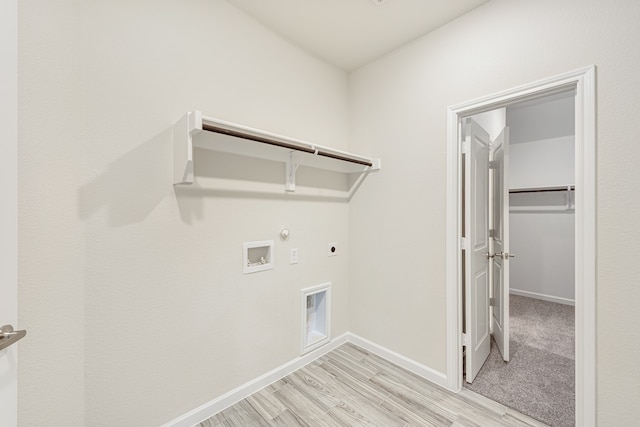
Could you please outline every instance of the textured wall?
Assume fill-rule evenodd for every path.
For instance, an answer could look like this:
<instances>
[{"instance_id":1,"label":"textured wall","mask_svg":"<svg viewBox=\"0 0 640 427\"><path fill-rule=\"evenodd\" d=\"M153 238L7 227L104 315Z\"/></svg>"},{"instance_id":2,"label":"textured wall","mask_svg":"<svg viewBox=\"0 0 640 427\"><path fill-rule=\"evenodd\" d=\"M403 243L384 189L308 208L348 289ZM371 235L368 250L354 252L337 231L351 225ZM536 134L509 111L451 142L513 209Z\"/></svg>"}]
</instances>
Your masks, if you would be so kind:
<instances>
[{"instance_id":1,"label":"textured wall","mask_svg":"<svg viewBox=\"0 0 640 427\"><path fill-rule=\"evenodd\" d=\"M47 2L20 1L18 11L18 174L19 221L18 226L18 315L20 327L28 329L28 336L20 344L20 354L18 394L18 423L22 426L55 425L81 426L85 424L84 403L85 284L84 280L85 258L83 233L85 228L78 214L78 189L88 164L83 155L83 145L86 141L86 110L82 82L82 30L81 1Z\"/></svg>"},{"instance_id":2,"label":"textured wall","mask_svg":"<svg viewBox=\"0 0 640 427\"><path fill-rule=\"evenodd\" d=\"M633 1L608 2L592 1L493 1L359 70L351 75L351 149L372 151L382 158L385 169L368 181L350 204L351 263L350 268L350 328L353 332L442 372L446 370L445 325L445 251L446 107L451 105L592 64L597 64L598 105L597 320L598 425L632 425L640 416L637 402L640 397L640 375L635 367L635 357L640 351L638 340L629 339L628 326L640 324L639 300L640 254L640 198L634 196L640 177L640 150L637 143L635 113L640 110L638 68L640 64L640 32L636 32L640 3Z\"/></svg>"},{"instance_id":3,"label":"textured wall","mask_svg":"<svg viewBox=\"0 0 640 427\"><path fill-rule=\"evenodd\" d=\"M0 325L10 324L19 329L17 307L18 294L17 289L17 182L18 178L17 163L17 11L17 0L3 1L0 5L0 66L0 133L0 198L0 289ZM12 346L0 352L0 424L9 425L17 425L17 362L18 346Z\"/></svg>"},{"instance_id":4,"label":"textured wall","mask_svg":"<svg viewBox=\"0 0 640 427\"><path fill-rule=\"evenodd\" d=\"M555 192L551 193L532 193L510 194L510 251L518 255L510 265L510 289L575 300L575 224L574 213L565 211L555 212L521 212L528 207L539 208L563 209L566 204L566 192ZM574 184L575 144L574 135L556 138L511 144L509 155L510 188L526 188ZM518 127L510 128L510 136L517 138ZM574 121L572 116L570 122Z\"/></svg>"},{"instance_id":5,"label":"textured wall","mask_svg":"<svg viewBox=\"0 0 640 427\"><path fill-rule=\"evenodd\" d=\"M19 385L20 425L109 426L160 425L300 355L300 288L333 281L333 334L347 331L348 208L347 203L324 198L284 196L284 165L199 151L195 166L199 180L192 189L172 187L170 125L188 110L200 109L207 115L343 149L347 147L347 74L305 54L223 1L50 2L30 0L20 2L20 265L20 324L29 329L29 338L22 347ZM276 269L250 275L242 275L242 242L267 239L276 240ZM265 182L282 191L282 195L224 191L211 185L215 178L231 179L250 189ZM331 175L327 185L315 175L300 171L300 181L342 188L347 180ZM327 242L341 242L342 255L328 259ZM288 248L298 247L300 264L288 265ZM285 226L292 232L288 243L278 241L279 229Z\"/></svg>"}]
</instances>

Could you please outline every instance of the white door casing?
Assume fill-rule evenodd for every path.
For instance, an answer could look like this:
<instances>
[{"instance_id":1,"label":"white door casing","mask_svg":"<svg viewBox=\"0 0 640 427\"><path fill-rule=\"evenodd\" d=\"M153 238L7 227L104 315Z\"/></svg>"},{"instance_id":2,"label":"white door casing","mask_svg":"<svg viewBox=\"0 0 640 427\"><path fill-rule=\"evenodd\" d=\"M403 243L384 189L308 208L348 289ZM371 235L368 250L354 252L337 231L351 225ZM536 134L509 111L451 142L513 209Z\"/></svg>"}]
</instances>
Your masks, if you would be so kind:
<instances>
[{"instance_id":1,"label":"white door casing","mask_svg":"<svg viewBox=\"0 0 640 427\"><path fill-rule=\"evenodd\" d=\"M0 179L0 326L8 324L16 326L17 322L17 0L0 1ZM10 427L17 426L17 344L0 351L0 425Z\"/></svg>"},{"instance_id":2,"label":"white door casing","mask_svg":"<svg viewBox=\"0 0 640 427\"><path fill-rule=\"evenodd\" d=\"M489 295L491 282L488 256L490 249L489 224L489 170L490 138L488 133L470 118L465 120L465 149L466 153L465 170L465 203L468 213L465 217L465 226L467 241L465 252L465 273L466 323L465 327L466 341L466 380L471 383L488 357L490 350Z\"/></svg>"},{"instance_id":3,"label":"white door casing","mask_svg":"<svg viewBox=\"0 0 640 427\"><path fill-rule=\"evenodd\" d=\"M576 425L591 427L596 425L596 216L596 67L593 65L448 107L447 170L446 263L447 321L447 387L453 391L460 391L462 384L462 309L462 262L461 247L463 207L461 198L462 186L460 132L460 122L462 118L537 97L572 89L576 91L575 143L576 163L575 222L576 316Z\"/></svg>"},{"instance_id":4,"label":"white door casing","mask_svg":"<svg viewBox=\"0 0 640 427\"><path fill-rule=\"evenodd\" d=\"M491 327L492 335L502 355L504 361L509 361L509 266L510 262L509 241L509 197L508 174L509 157L508 128L504 128L492 143L491 152L491 168L490 172L491 182L491 227L492 233L491 264L492 290L493 302L491 312Z\"/></svg>"}]
</instances>

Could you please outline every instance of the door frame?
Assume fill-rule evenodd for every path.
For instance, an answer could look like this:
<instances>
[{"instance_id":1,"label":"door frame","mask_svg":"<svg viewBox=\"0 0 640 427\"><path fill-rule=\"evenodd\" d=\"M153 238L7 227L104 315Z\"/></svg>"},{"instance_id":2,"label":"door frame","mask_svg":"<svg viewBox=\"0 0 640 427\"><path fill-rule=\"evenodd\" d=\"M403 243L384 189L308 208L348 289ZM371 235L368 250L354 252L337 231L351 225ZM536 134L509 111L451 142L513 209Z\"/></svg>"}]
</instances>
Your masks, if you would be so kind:
<instances>
[{"instance_id":1,"label":"door frame","mask_svg":"<svg viewBox=\"0 0 640 427\"><path fill-rule=\"evenodd\" d=\"M17 25L18 19L18 0L9 0L2 3L0 18L0 89L0 155L0 247L0 289L2 296L0 300L0 325L7 323L17 327L17 304L17 245L18 241L17 228L17 192L18 186L17 161L18 133L17 129L18 83L18 49ZM0 365L2 372L0 387L0 425L17 426L17 347L14 345L0 352Z\"/></svg>"},{"instance_id":2,"label":"door frame","mask_svg":"<svg viewBox=\"0 0 640 427\"><path fill-rule=\"evenodd\" d=\"M461 202L462 186L461 174L462 170L460 139L462 118L483 112L504 107L517 102L544 96L573 88L576 92L575 127L576 196L575 203L575 272L575 287L576 309L575 313L576 351L576 425L590 427L596 425L596 66L593 65L449 107L447 115L447 194L446 257L447 376L447 388L458 393L462 386L462 283L461 226L463 206Z\"/></svg>"}]
</instances>

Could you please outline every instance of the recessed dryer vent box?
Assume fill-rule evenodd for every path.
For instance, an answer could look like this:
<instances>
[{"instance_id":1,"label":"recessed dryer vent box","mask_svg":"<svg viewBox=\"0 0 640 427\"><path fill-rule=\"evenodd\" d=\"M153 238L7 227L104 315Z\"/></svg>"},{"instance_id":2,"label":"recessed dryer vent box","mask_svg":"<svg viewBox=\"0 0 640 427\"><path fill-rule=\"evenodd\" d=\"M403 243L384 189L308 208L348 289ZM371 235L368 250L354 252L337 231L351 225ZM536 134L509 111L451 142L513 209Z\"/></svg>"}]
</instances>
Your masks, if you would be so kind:
<instances>
[{"instance_id":1,"label":"recessed dryer vent box","mask_svg":"<svg viewBox=\"0 0 640 427\"><path fill-rule=\"evenodd\" d=\"M301 350L302 354L306 353L327 343L330 341L331 317L331 283L326 283L321 285L301 290L302 296L302 346Z\"/></svg>"},{"instance_id":2,"label":"recessed dryer vent box","mask_svg":"<svg viewBox=\"0 0 640 427\"><path fill-rule=\"evenodd\" d=\"M272 240L265 241L247 242L243 243L243 272L246 274L272 269L274 268L274 241Z\"/></svg>"}]
</instances>

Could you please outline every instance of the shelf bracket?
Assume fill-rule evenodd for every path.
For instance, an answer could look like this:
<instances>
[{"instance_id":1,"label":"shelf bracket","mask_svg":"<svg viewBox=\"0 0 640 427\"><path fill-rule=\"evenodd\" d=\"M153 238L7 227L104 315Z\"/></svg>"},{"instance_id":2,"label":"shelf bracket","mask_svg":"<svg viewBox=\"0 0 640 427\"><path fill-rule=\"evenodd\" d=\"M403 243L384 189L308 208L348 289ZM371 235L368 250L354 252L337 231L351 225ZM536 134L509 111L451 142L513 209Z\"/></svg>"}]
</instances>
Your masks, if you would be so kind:
<instances>
[{"instance_id":1,"label":"shelf bracket","mask_svg":"<svg viewBox=\"0 0 640 427\"><path fill-rule=\"evenodd\" d=\"M566 195L566 210L568 211L572 209L572 199L571 194L572 188L569 184L569 186L567 186Z\"/></svg>"},{"instance_id":2,"label":"shelf bracket","mask_svg":"<svg viewBox=\"0 0 640 427\"><path fill-rule=\"evenodd\" d=\"M295 151L290 151L286 164L286 177L285 175L286 182L285 187L285 191L290 192L294 192L296 188L296 174L299 164L296 153Z\"/></svg>"},{"instance_id":3,"label":"shelf bracket","mask_svg":"<svg viewBox=\"0 0 640 427\"><path fill-rule=\"evenodd\" d=\"M173 149L173 184L192 184L194 180L193 149L193 136L202 131L202 113L197 111L187 113L178 120L172 127Z\"/></svg>"}]
</instances>

